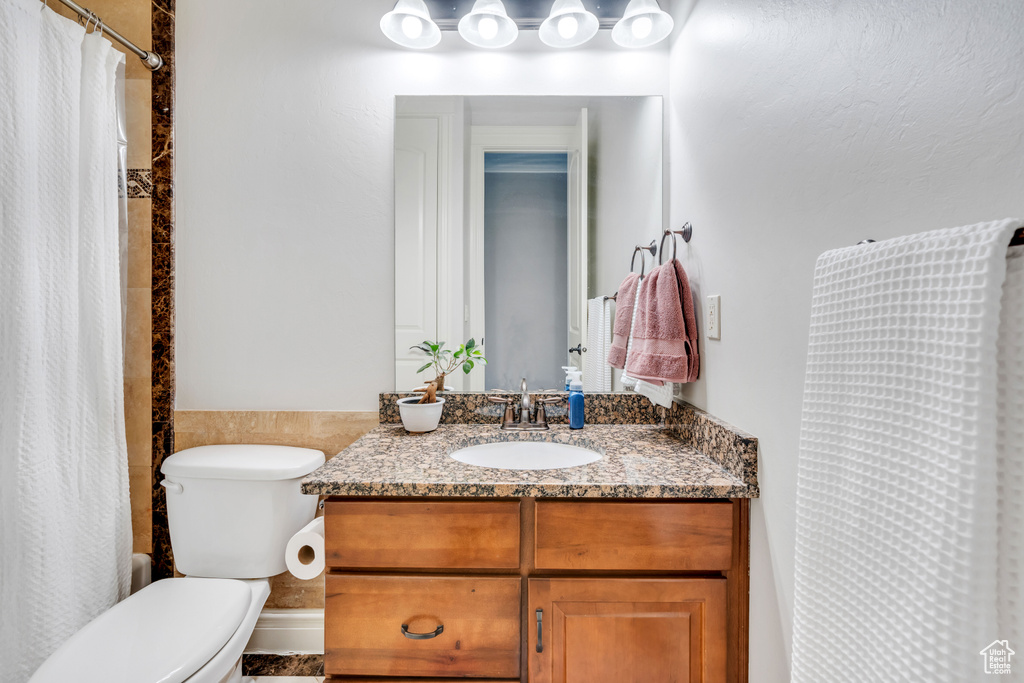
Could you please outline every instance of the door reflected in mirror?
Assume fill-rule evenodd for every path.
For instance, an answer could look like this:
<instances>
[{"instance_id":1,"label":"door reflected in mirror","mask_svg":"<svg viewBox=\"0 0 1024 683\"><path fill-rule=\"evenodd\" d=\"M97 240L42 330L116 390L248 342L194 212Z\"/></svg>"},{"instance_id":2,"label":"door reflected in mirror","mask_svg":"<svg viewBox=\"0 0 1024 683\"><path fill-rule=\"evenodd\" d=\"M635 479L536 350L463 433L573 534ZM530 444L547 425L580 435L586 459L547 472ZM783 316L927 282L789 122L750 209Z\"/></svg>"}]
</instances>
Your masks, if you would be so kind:
<instances>
[{"instance_id":1,"label":"door reflected in mirror","mask_svg":"<svg viewBox=\"0 0 1024 683\"><path fill-rule=\"evenodd\" d=\"M564 365L584 366L584 354L568 350L587 347L587 300L613 293L629 268L634 245L656 239L663 227L663 103L661 97L397 97L395 137L396 390L408 390L434 378L430 371L416 373L426 362L421 353L409 348L425 340L444 341L453 348L474 337L489 361L466 375L445 378L445 388L459 390L517 389L524 376L532 390L564 388ZM618 371L613 371L613 390L619 390Z\"/></svg>"}]
</instances>

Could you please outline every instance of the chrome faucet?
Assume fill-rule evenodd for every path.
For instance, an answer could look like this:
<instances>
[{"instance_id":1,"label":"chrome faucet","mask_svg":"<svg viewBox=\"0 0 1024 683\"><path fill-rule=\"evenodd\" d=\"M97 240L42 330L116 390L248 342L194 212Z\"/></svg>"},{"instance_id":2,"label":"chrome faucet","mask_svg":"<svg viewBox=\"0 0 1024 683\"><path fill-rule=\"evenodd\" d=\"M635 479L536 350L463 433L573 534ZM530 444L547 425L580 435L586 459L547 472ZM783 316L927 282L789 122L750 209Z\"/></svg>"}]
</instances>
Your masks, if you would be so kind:
<instances>
[{"instance_id":1,"label":"chrome faucet","mask_svg":"<svg viewBox=\"0 0 1024 683\"><path fill-rule=\"evenodd\" d=\"M500 429L507 431L544 431L549 429L546 417L545 405L561 401L564 396L558 395L539 397L531 397L528 390L526 381L523 377L521 384L521 395L519 401L519 417L516 421L513 403L516 401L513 393L507 393L487 396L489 401L504 404L505 407ZM531 420L532 407L535 406L535 419Z\"/></svg>"},{"instance_id":2,"label":"chrome faucet","mask_svg":"<svg viewBox=\"0 0 1024 683\"><path fill-rule=\"evenodd\" d=\"M521 428L528 428L531 423L531 399L527 387L527 381L523 377L521 384L520 415L519 424ZM545 429L547 428L545 419Z\"/></svg>"}]
</instances>

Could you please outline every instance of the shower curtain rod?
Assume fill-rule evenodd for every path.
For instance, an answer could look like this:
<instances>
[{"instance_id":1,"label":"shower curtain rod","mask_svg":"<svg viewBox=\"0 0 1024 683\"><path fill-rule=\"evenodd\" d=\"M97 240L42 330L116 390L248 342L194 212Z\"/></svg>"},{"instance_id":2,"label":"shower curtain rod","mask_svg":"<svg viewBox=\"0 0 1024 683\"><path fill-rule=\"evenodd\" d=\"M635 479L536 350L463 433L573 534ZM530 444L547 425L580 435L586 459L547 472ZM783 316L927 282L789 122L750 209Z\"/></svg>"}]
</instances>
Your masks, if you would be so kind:
<instances>
[{"instance_id":1,"label":"shower curtain rod","mask_svg":"<svg viewBox=\"0 0 1024 683\"><path fill-rule=\"evenodd\" d=\"M72 0L58 0L63 4L85 19L90 20L100 25L103 33L122 45L139 58L150 71L157 71L164 63L159 54L143 50L114 30L105 25L102 20L93 12L79 5ZM45 5L47 0L43 0Z\"/></svg>"}]
</instances>

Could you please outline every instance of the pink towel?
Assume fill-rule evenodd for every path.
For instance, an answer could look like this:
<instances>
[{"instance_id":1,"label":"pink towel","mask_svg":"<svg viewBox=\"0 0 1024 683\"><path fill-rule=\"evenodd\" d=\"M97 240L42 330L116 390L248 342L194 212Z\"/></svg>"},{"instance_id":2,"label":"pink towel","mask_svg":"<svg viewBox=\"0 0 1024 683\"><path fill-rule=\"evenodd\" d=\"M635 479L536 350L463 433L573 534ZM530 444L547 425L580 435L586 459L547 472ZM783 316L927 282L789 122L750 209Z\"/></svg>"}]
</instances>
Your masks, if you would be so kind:
<instances>
[{"instance_id":1,"label":"pink towel","mask_svg":"<svg viewBox=\"0 0 1024 683\"><path fill-rule=\"evenodd\" d=\"M683 383L695 381L699 373L699 360L697 344L697 332L692 295L686 273L678 259L654 269L643 282L638 293L639 300L633 332L633 344L626 373L631 376L661 386L665 381Z\"/></svg>"},{"instance_id":2,"label":"pink towel","mask_svg":"<svg viewBox=\"0 0 1024 683\"><path fill-rule=\"evenodd\" d=\"M607 360L610 366L619 369L623 369L626 361L627 346L631 328L634 303L640 278L636 273L630 272L620 284L616 297L616 310L613 328L613 337Z\"/></svg>"}]
</instances>

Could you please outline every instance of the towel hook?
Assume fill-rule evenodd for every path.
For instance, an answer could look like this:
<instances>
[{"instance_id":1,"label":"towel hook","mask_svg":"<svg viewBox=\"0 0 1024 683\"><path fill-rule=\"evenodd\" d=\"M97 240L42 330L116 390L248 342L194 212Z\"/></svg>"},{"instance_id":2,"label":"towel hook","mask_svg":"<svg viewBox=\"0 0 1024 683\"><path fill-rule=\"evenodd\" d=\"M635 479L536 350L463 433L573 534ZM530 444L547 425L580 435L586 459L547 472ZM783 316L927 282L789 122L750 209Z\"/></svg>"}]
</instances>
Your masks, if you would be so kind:
<instances>
[{"instance_id":1,"label":"towel hook","mask_svg":"<svg viewBox=\"0 0 1024 683\"><path fill-rule=\"evenodd\" d=\"M692 236L692 223L686 222L679 231L666 230L664 231L659 249L660 254L658 262L661 266L665 254L664 243L665 239L671 235L681 235L685 243L689 243ZM676 260L677 250L677 242L674 238L672 242L673 248L673 253L672 260Z\"/></svg>"},{"instance_id":2,"label":"towel hook","mask_svg":"<svg viewBox=\"0 0 1024 683\"><path fill-rule=\"evenodd\" d=\"M657 248L653 239L650 244L646 247L639 245L635 246L633 254L631 259L630 272L633 272L635 267L635 258L638 252L645 251L650 251L653 259L657 251ZM641 270L640 277L643 278L645 274L645 257L641 254Z\"/></svg>"}]
</instances>

